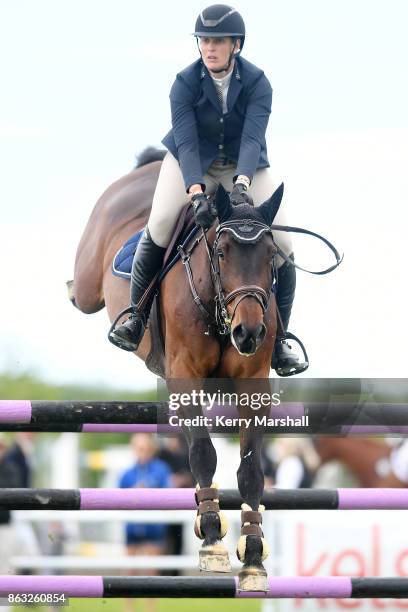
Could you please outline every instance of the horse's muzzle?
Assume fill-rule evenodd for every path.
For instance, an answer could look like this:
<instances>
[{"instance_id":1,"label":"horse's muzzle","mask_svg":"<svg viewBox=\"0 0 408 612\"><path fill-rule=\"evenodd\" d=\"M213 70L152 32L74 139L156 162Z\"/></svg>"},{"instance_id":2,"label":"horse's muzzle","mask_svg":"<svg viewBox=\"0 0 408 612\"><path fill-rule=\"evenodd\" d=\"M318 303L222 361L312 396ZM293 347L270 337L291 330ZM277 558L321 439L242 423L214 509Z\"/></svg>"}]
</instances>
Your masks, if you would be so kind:
<instances>
[{"instance_id":1,"label":"horse's muzzle","mask_svg":"<svg viewBox=\"0 0 408 612\"><path fill-rule=\"evenodd\" d=\"M241 354L249 356L254 354L263 341L266 335L266 325L262 322L255 327L246 326L244 323L240 323L231 330L231 336L232 342L239 352Z\"/></svg>"}]
</instances>

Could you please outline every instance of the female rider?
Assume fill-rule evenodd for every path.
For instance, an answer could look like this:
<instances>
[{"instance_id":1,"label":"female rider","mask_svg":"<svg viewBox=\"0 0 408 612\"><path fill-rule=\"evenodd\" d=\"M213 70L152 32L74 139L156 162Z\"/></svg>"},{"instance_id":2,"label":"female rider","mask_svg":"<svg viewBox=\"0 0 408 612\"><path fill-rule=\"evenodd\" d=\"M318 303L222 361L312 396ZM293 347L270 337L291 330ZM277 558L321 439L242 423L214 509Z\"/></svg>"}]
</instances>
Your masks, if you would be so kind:
<instances>
[{"instance_id":1,"label":"female rider","mask_svg":"<svg viewBox=\"0 0 408 612\"><path fill-rule=\"evenodd\" d=\"M232 7L220 3L204 9L197 19L194 33L201 57L178 74L170 92L172 128L162 142L169 149L162 164L146 229L138 245L133 262L131 278L131 303L133 311L128 320L111 332L109 340L121 348L131 351L136 350L143 336L149 315L150 304L137 309L137 304L162 264L164 255L181 210L188 201L193 205L197 225L207 228L212 220L207 199L221 183L230 194L231 204L237 205L248 201L249 192L256 207L269 198L275 190L268 162L265 134L271 110L272 90L269 82L262 70L240 56L245 40L245 26L241 15ZM276 300L286 332L288 325L295 291L296 277L295 267L277 256L278 286ZM306 368L283 338L277 338L271 366L281 375L296 374ZM277 231L276 242L284 252L293 259L292 245L289 234ZM285 224L281 210L274 219L277 224Z\"/></svg>"}]
</instances>

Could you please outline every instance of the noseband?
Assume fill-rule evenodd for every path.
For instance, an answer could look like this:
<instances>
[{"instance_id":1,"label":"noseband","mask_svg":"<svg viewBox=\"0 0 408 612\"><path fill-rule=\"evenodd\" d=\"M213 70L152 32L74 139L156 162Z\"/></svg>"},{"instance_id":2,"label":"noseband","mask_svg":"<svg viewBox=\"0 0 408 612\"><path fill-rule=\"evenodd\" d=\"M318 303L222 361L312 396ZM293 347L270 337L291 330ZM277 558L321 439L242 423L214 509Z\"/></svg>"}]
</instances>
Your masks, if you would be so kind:
<instances>
[{"instance_id":1,"label":"noseband","mask_svg":"<svg viewBox=\"0 0 408 612\"><path fill-rule=\"evenodd\" d=\"M231 331L231 325L238 306L243 300L249 297L254 298L259 304L264 314L268 307L271 293L270 286L267 291L258 285L243 285L238 287L231 291L226 295L222 286L220 266L220 256L218 250L219 240L223 233L227 233L237 242L241 244L254 245L267 233L272 236L271 228L266 224L254 219L237 219L235 220L229 220L219 225L216 229L215 239L212 247L209 246L206 235L205 240L208 253L213 284L216 292L215 301L215 316L218 332L222 335L228 335ZM238 296L239 298L235 303L231 316L228 312L228 305L232 303ZM273 270L274 276L273 281L275 281L275 271Z\"/></svg>"}]
</instances>

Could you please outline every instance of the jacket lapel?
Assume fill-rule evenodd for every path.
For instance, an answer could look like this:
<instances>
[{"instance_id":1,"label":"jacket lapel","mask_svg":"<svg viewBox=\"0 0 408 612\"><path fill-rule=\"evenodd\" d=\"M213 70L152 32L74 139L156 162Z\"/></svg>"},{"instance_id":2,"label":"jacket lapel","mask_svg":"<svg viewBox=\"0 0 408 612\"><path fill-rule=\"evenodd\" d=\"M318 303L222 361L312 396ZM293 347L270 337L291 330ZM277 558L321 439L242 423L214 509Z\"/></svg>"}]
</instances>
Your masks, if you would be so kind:
<instances>
[{"instance_id":1,"label":"jacket lapel","mask_svg":"<svg viewBox=\"0 0 408 612\"><path fill-rule=\"evenodd\" d=\"M238 63L236 62L233 73L231 76L227 97L227 107L229 113L231 111L241 90L243 86L241 80Z\"/></svg>"},{"instance_id":2,"label":"jacket lapel","mask_svg":"<svg viewBox=\"0 0 408 612\"><path fill-rule=\"evenodd\" d=\"M218 112L222 112L221 106L218 98L214 83L208 72L205 67L201 74L202 82L202 87L204 92L206 96L214 106Z\"/></svg>"},{"instance_id":3,"label":"jacket lapel","mask_svg":"<svg viewBox=\"0 0 408 612\"><path fill-rule=\"evenodd\" d=\"M238 61L236 59L228 90L227 99L227 107L229 113L231 111L240 92L243 86L241 80ZM214 83L206 67L203 64L201 72L201 78L203 91L214 106L218 112L222 112L221 106L219 101Z\"/></svg>"}]
</instances>

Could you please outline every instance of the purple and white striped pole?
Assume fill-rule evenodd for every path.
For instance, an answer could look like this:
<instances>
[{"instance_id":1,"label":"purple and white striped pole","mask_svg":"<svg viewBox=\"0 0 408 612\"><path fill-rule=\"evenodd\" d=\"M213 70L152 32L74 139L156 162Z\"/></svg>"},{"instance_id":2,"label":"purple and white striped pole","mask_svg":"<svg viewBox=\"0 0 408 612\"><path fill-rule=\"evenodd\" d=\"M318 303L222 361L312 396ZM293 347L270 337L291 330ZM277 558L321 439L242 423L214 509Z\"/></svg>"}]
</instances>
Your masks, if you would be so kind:
<instances>
[{"instance_id":1,"label":"purple and white striped pole","mask_svg":"<svg viewBox=\"0 0 408 612\"><path fill-rule=\"evenodd\" d=\"M360 598L385 598L402 599L408 597L408 578L385 578L373 577L361 578L339 577L268 577L268 588L267 592L249 592L239 591L237 577L196 577L190 576L180 577L152 576L123 577L95 576L54 576L0 576L0 597L8 597L20 594L45 594L62 595L73 598L121 598L125 597L140 598L144 597L185 598L250 598L263 599L298 598L334 598L339 599Z\"/></svg>"}]
</instances>

